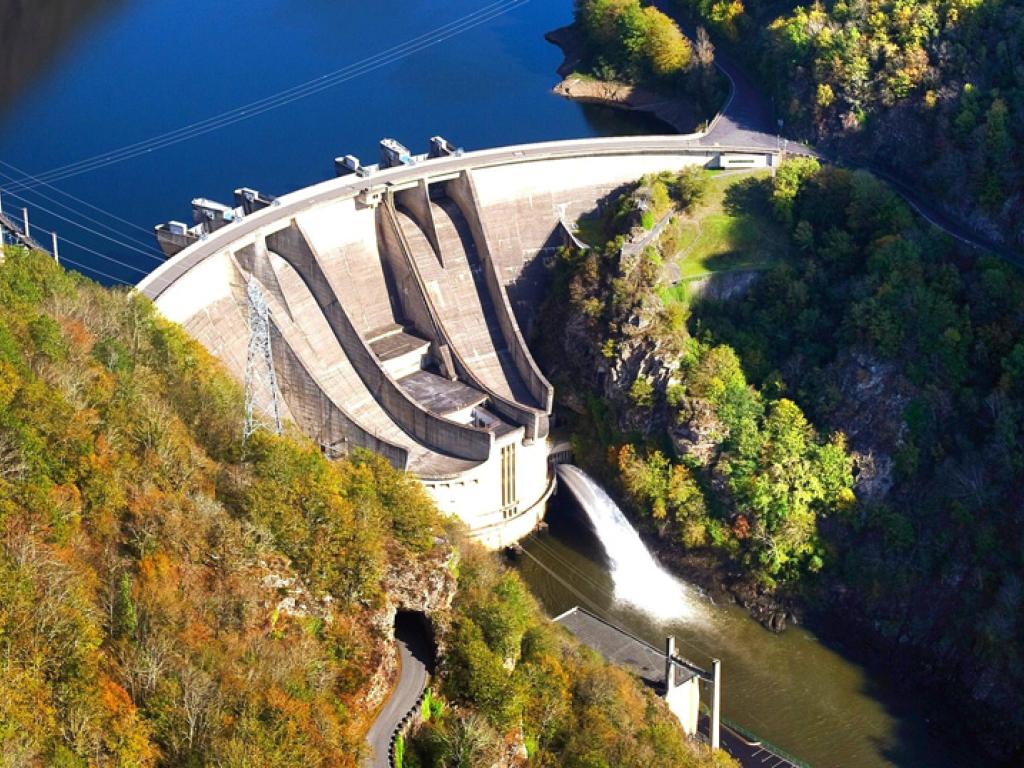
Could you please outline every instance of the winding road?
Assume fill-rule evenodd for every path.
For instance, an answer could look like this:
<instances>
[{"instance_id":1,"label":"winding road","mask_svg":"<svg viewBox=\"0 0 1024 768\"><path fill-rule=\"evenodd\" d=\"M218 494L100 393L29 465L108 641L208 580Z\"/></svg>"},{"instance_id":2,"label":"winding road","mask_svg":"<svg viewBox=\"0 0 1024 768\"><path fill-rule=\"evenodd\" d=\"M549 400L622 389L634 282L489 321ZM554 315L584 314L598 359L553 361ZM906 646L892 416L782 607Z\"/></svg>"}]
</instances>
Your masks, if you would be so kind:
<instances>
[{"instance_id":1,"label":"winding road","mask_svg":"<svg viewBox=\"0 0 1024 768\"><path fill-rule=\"evenodd\" d=\"M730 82L731 90L724 106L711 122L703 140L704 144L739 145L775 150L779 147L778 127L772 106L746 72L725 52L716 47L714 60L717 67ZM696 39L696 26L681 14L677 2L666 0L655 0L652 4L677 22L684 33L691 41ZM793 151L803 154L817 154L805 145L793 144Z\"/></svg>"},{"instance_id":2,"label":"winding road","mask_svg":"<svg viewBox=\"0 0 1024 768\"><path fill-rule=\"evenodd\" d=\"M363 762L363 768L389 768L391 739L394 732L408 713L417 705L429 679L429 670L433 664L433 655L429 641L422 628L414 620L406 621L400 616L396 623L396 641L400 662L399 678L395 687L386 700L366 736L366 741L373 751Z\"/></svg>"},{"instance_id":3,"label":"winding road","mask_svg":"<svg viewBox=\"0 0 1024 768\"><path fill-rule=\"evenodd\" d=\"M723 108L713 120L702 140L704 144L728 146L735 145L773 149L780 147L781 129L776 120L773 106L756 84L726 50L715 47L715 64L731 83L731 91ZM1011 262L1024 266L1024 257L989 238L982 235L944 211L932 201L924 198L912 186L876 165L872 164L862 167L890 184L915 212L929 223L965 245L995 254ZM678 4L669 0L655 0L652 4L674 19L689 39L696 40L696 25L679 11ZM787 153L817 157L836 165L846 164L839 158L827 156L815 149L799 142L787 141Z\"/></svg>"}]
</instances>

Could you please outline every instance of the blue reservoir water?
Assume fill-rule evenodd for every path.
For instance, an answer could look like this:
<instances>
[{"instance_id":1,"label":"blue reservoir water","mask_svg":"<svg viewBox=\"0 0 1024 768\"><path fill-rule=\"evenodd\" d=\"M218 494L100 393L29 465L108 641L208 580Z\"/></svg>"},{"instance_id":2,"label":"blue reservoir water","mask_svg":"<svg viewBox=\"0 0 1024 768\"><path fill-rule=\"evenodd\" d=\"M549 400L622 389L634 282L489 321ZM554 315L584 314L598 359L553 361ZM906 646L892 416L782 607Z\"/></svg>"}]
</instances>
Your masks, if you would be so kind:
<instances>
[{"instance_id":1,"label":"blue reservoir water","mask_svg":"<svg viewBox=\"0 0 1024 768\"><path fill-rule=\"evenodd\" d=\"M562 53L543 39L543 33L571 21L572 0L534 0L521 5L491 4L496 10L511 9L477 27L309 97L196 138L55 183L57 187L135 224L138 230L43 188L38 190L118 229L111 233L29 190L3 196L8 213L28 203L33 223L125 263L126 267L65 243L61 252L99 280L135 282L158 262L48 214L44 207L106 234L153 253L151 226L167 219L189 220L188 202L199 195L230 203L232 190L244 185L277 195L331 176L334 156L352 153L375 162L379 138L393 136L415 151L425 151L429 136L440 134L467 148L585 136L655 131L651 120L613 110L579 106L551 94ZM19 76L15 94L0 105L0 160L36 175L189 125L359 62L488 7L488 0L377 0L368 3L349 0L141 0L120 3L50 0L40 12L52 18L25 22L25 32L2 30L5 44L31 52L48 51L41 69ZM13 169L0 165L0 187L9 186Z\"/></svg>"}]
</instances>

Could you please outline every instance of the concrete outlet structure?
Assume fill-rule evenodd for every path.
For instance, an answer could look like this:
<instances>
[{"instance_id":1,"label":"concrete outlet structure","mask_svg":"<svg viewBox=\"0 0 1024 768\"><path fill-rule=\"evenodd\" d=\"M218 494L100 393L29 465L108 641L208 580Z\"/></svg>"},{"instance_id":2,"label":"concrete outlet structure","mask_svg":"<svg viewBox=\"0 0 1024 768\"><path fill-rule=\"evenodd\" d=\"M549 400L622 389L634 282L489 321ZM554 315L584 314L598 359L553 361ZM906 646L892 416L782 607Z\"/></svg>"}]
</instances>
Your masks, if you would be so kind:
<instances>
[{"instance_id":1,"label":"concrete outlet structure","mask_svg":"<svg viewBox=\"0 0 1024 768\"><path fill-rule=\"evenodd\" d=\"M687 735L699 735L701 682L709 688L708 724L706 738L712 749L720 749L721 693L721 663L713 659L711 672L678 655L674 636L666 638L664 653L619 627L582 608L577 606L554 618L554 622L569 630L579 640L609 661L630 670L646 685L661 695Z\"/></svg>"},{"instance_id":2,"label":"concrete outlet structure","mask_svg":"<svg viewBox=\"0 0 1024 768\"><path fill-rule=\"evenodd\" d=\"M382 166L363 166L351 155L336 161L337 178L273 199L245 187L236 191L234 208L201 198L192 201L194 227L174 222L157 227L158 239L169 260L140 283L139 289L223 361L233 375L244 378L249 332L246 319L250 285L255 284L269 308L272 354L282 411L334 457L359 447L371 449L419 478L442 511L460 517L483 544L497 548L513 543L537 527L554 487L548 432L554 393L524 343L549 283L550 258L564 239L566 225L642 175L692 165L771 166L773 152L704 146L691 136L581 140L464 153L439 136L432 139L429 154L413 155L394 139L381 142Z\"/></svg>"}]
</instances>

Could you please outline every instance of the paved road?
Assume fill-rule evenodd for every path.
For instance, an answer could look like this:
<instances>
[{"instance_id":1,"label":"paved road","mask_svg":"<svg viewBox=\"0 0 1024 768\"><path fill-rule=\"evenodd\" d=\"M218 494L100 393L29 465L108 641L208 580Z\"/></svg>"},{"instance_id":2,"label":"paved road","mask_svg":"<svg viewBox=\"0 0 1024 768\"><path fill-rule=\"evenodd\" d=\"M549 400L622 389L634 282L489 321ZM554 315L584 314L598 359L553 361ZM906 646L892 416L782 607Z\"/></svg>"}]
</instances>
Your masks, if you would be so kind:
<instances>
[{"instance_id":1,"label":"paved road","mask_svg":"<svg viewBox=\"0 0 1024 768\"><path fill-rule=\"evenodd\" d=\"M704 139L705 143L726 145L741 144L747 146L774 149L779 145L779 129L772 104L744 69L725 50L715 48L715 64L731 82L732 91L723 109L713 121ZM889 182L894 188L919 215L931 224L962 243L984 251L989 251L1018 264L1024 264L1024 257L976 231L946 212L909 184L885 170L870 164L866 169ZM678 5L670 0L655 0L654 5L677 21L684 32L691 40L696 38L696 26L680 12ZM840 164L839 159L827 157L813 148L791 140L786 147L790 153L809 155Z\"/></svg>"},{"instance_id":2,"label":"paved road","mask_svg":"<svg viewBox=\"0 0 1024 768\"><path fill-rule=\"evenodd\" d=\"M710 125L704 140L709 143L736 144L775 150L778 146L777 125L770 102L763 97L760 90L741 67L725 51L715 48L715 64L730 81L732 90L723 108ZM678 3L673 0L655 0L654 5L677 21L686 36L692 40L696 40L696 26L680 13Z\"/></svg>"},{"instance_id":3,"label":"paved road","mask_svg":"<svg viewBox=\"0 0 1024 768\"><path fill-rule=\"evenodd\" d=\"M405 621L401 615L396 622L396 639L400 660L399 680L383 706L367 734L366 740L373 752L363 763L364 768L386 768L390 765L389 754L391 736L398 725L417 703L427 684L433 661L430 644L421 626L413 620Z\"/></svg>"}]
</instances>

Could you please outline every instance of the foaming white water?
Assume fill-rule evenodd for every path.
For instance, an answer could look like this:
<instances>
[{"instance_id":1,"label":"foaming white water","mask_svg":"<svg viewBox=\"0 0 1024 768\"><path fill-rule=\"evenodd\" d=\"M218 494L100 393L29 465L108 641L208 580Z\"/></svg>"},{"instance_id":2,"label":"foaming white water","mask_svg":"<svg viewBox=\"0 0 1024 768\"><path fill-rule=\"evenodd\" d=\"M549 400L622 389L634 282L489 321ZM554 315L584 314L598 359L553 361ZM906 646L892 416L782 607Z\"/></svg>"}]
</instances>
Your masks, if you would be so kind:
<instances>
[{"instance_id":1,"label":"foaming white water","mask_svg":"<svg viewBox=\"0 0 1024 768\"><path fill-rule=\"evenodd\" d=\"M696 618L698 598L689 587L659 565L617 505L600 486L582 470L573 465L561 464L557 468L559 478L578 500L591 522L609 560L616 599L626 602L661 621Z\"/></svg>"}]
</instances>

